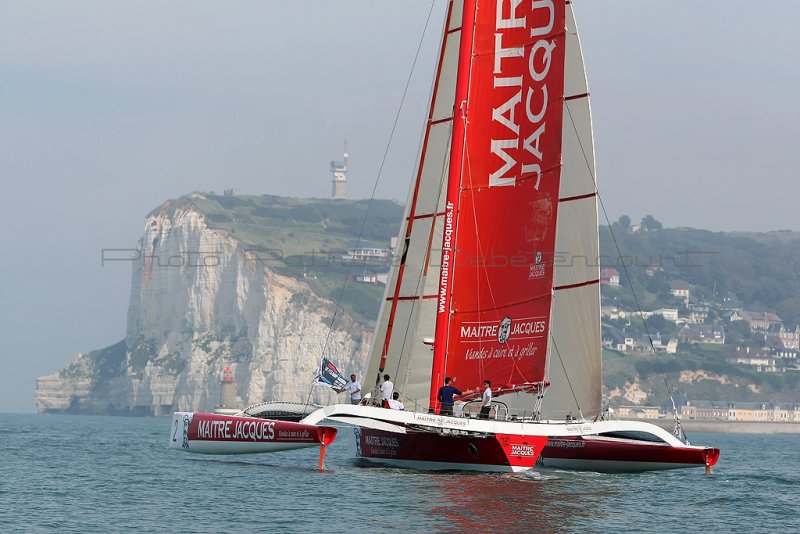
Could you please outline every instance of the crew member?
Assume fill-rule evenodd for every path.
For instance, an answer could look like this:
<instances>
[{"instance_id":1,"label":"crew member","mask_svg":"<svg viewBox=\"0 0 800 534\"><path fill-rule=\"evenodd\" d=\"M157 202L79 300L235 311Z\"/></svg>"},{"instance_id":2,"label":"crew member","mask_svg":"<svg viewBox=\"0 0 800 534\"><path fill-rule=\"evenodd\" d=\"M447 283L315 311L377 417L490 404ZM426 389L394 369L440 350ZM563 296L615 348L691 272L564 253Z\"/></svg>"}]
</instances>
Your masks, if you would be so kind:
<instances>
[{"instance_id":1,"label":"crew member","mask_svg":"<svg viewBox=\"0 0 800 534\"><path fill-rule=\"evenodd\" d=\"M350 377L351 382L347 384L344 391L348 392L350 396L350 400L351 404L356 405L360 404L361 398L361 385L357 378L356 374L351 374Z\"/></svg>"},{"instance_id":2,"label":"crew member","mask_svg":"<svg viewBox=\"0 0 800 534\"><path fill-rule=\"evenodd\" d=\"M480 403L481 410L479 414L479 418L488 419L491 409L492 395L491 386L491 382L485 379L484 384L485 389L483 393L482 400L481 405Z\"/></svg>"},{"instance_id":3,"label":"crew member","mask_svg":"<svg viewBox=\"0 0 800 534\"><path fill-rule=\"evenodd\" d=\"M392 399L388 399L389 408L399 410L404 410L404 405L399 399L399 393L395 391L392 395Z\"/></svg>"},{"instance_id":4,"label":"crew member","mask_svg":"<svg viewBox=\"0 0 800 534\"><path fill-rule=\"evenodd\" d=\"M451 381L451 377L446 377L444 381L444 385L440 388L436 399L441 403L440 415L453 415L453 404L454 406L453 395L462 395L462 392L453 386L450 385Z\"/></svg>"},{"instance_id":5,"label":"crew member","mask_svg":"<svg viewBox=\"0 0 800 534\"><path fill-rule=\"evenodd\" d=\"M384 381L381 386L381 393L382 403L384 407L389 407L389 400L391 400L394 388L393 384L390 380L390 374L384 374L383 377Z\"/></svg>"}]
</instances>

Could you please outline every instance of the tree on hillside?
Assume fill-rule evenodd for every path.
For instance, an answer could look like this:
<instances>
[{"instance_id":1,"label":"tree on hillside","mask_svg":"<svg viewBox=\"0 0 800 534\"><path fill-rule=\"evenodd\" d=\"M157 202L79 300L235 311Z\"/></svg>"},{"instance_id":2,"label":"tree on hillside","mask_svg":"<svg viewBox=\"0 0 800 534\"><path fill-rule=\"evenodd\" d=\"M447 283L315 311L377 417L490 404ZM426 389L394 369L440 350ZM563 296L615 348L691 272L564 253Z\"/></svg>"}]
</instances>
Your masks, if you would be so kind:
<instances>
[{"instance_id":1,"label":"tree on hillside","mask_svg":"<svg viewBox=\"0 0 800 534\"><path fill-rule=\"evenodd\" d=\"M724 327L727 329L726 343L731 344L749 344L749 341L753 340L753 335L747 322L745 321L733 321Z\"/></svg>"},{"instance_id":2,"label":"tree on hillside","mask_svg":"<svg viewBox=\"0 0 800 534\"><path fill-rule=\"evenodd\" d=\"M619 217L618 222L623 228L627 230L630 228L631 220L629 216L627 215L623 215Z\"/></svg>"},{"instance_id":3,"label":"tree on hillside","mask_svg":"<svg viewBox=\"0 0 800 534\"><path fill-rule=\"evenodd\" d=\"M658 333L663 334L672 334L675 330L675 323L671 322L660 315L654 315L645 320L647 328L651 335L654 335Z\"/></svg>"},{"instance_id":4,"label":"tree on hillside","mask_svg":"<svg viewBox=\"0 0 800 534\"><path fill-rule=\"evenodd\" d=\"M784 321L788 323L800 323L800 297L789 297L789 298L782 300L775 305L775 310Z\"/></svg>"},{"instance_id":5,"label":"tree on hillside","mask_svg":"<svg viewBox=\"0 0 800 534\"><path fill-rule=\"evenodd\" d=\"M646 215L641 221L641 226L648 231L659 231L663 229L662 224L658 221L651 215Z\"/></svg>"}]
</instances>

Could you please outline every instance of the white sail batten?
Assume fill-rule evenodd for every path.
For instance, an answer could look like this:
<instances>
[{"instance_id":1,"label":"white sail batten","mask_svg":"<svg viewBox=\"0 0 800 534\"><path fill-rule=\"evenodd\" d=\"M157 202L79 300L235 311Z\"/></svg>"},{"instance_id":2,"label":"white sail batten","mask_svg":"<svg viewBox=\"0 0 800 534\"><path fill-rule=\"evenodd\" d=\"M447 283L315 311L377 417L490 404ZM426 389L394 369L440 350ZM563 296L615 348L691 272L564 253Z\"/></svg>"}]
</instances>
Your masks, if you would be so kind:
<instances>
[{"instance_id":1,"label":"white sail batten","mask_svg":"<svg viewBox=\"0 0 800 534\"><path fill-rule=\"evenodd\" d=\"M420 409L425 408L430 387L431 347L423 341L434 336L436 299L439 275L438 261L442 235L444 204L444 181L447 177L454 97L459 47L463 0L454 0L449 3L440 51L439 69L436 75L425 134L415 174L416 179L412 182L400 231L392 268L377 324L364 385L368 389L373 389L380 374L390 374L397 390L401 391L408 404L418 400ZM386 364L383 372L379 371L383 360Z\"/></svg>"},{"instance_id":2,"label":"white sail batten","mask_svg":"<svg viewBox=\"0 0 800 534\"><path fill-rule=\"evenodd\" d=\"M551 383L544 398L541 416L546 419L563 419L566 415L592 417L600 411L602 398L599 269L599 248L594 150L590 104L582 52L572 6L568 3L565 72L565 92L562 151L563 162L556 235L556 256L554 260L554 282L547 380Z\"/></svg>"}]
</instances>

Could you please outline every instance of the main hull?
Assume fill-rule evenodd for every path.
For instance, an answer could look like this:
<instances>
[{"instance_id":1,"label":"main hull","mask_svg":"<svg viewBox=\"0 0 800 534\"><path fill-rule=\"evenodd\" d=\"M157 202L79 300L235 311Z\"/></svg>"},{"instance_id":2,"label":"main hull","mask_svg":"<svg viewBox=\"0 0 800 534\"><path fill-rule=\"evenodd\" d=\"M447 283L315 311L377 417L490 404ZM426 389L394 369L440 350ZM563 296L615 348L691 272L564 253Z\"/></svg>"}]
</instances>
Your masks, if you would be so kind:
<instances>
[{"instance_id":1,"label":"main hull","mask_svg":"<svg viewBox=\"0 0 800 534\"><path fill-rule=\"evenodd\" d=\"M625 472L675 469L693 467L710 467L716 464L720 453L718 449L705 447L672 444L664 442L650 442L595 435L565 436L549 439L538 461L537 466L563 469L608 472Z\"/></svg>"},{"instance_id":2,"label":"main hull","mask_svg":"<svg viewBox=\"0 0 800 534\"><path fill-rule=\"evenodd\" d=\"M609 420L591 421L537 422L513 420L489 420L400 411L367 406L333 405L319 409L302 420L307 424L318 424L327 419L355 426L359 456L370 461L394 466L427 469L456 469L482 471L524 471L535 466L598 471L641 471L714 466L719 458L719 449L688 445L658 426L640 421Z\"/></svg>"},{"instance_id":3,"label":"main hull","mask_svg":"<svg viewBox=\"0 0 800 534\"><path fill-rule=\"evenodd\" d=\"M233 416L209 413L174 412L170 433L170 447L188 452L204 454L246 454L271 452L329 445L335 438L337 430L331 427L249 417Z\"/></svg>"},{"instance_id":4,"label":"main hull","mask_svg":"<svg viewBox=\"0 0 800 534\"><path fill-rule=\"evenodd\" d=\"M520 472L533 468L539 455L547 440L542 436L528 436L501 434L473 435L459 436L445 435L429 430L410 430L403 434L368 428L355 427L357 456L371 462L390 466L428 470L460 470L490 472Z\"/></svg>"}]
</instances>

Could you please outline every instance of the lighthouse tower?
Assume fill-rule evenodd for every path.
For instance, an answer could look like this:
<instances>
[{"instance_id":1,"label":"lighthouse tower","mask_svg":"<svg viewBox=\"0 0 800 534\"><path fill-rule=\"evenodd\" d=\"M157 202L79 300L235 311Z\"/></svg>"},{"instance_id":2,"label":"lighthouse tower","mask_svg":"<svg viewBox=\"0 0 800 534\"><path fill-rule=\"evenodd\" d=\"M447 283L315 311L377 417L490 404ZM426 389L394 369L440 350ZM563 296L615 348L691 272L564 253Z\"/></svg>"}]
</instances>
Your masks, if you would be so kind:
<instances>
[{"instance_id":1,"label":"lighthouse tower","mask_svg":"<svg viewBox=\"0 0 800 534\"><path fill-rule=\"evenodd\" d=\"M220 408L236 408L237 402L235 384L232 370L230 367L226 367L223 372L220 390Z\"/></svg>"},{"instance_id":2,"label":"lighthouse tower","mask_svg":"<svg viewBox=\"0 0 800 534\"><path fill-rule=\"evenodd\" d=\"M343 161L330 161L330 170L333 174L331 199L347 199L346 192L347 157L348 159L346 139L344 144Z\"/></svg>"}]
</instances>

